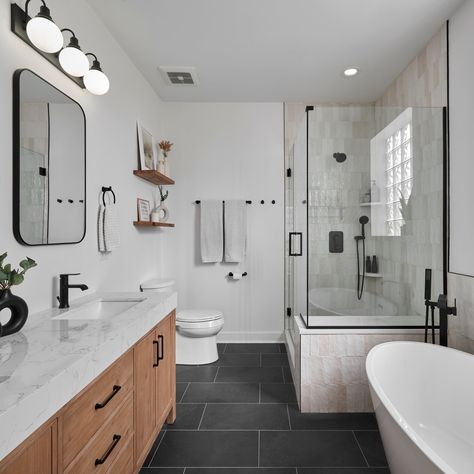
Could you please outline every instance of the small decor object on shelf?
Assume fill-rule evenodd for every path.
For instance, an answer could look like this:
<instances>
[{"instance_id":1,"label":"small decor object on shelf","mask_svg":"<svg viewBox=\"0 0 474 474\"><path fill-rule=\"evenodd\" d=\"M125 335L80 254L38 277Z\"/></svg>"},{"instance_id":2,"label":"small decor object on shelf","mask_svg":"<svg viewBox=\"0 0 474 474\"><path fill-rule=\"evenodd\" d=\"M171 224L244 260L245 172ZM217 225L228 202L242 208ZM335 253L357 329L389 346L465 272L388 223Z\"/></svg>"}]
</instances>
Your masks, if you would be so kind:
<instances>
[{"instance_id":1,"label":"small decor object on shelf","mask_svg":"<svg viewBox=\"0 0 474 474\"><path fill-rule=\"evenodd\" d=\"M9 309L11 313L10 319L5 325L0 324L0 337L9 335L20 331L26 322L28 315L28 307L25 301L21 298L12 294L10 288L13 286L20 285L24 280L24 276L27 271L38 265L35 261L28 257L20 262L20 269L12 269L11 264L3 264L8 254L6 253L0 255L0 312L4 309Z\"/></svg>"},{"instance_id":2,"label":"small decor object on shelf","mask_svg":"<svg viewBox=\"0 0 474 474\"><path fill-rule=\"evenodd\" d=\"M149 201L139 198L138 197L137 201L138 221L143 222L149 222L150 220L150 205Z\"/></svg>"},{"instance_id":3,"label":"small decor object on shelf","mask_svg":"<svg viewBox=\"0 0 474 474\"><path fill-rule=\"evenodd\" d=\"M169 176L169 166L167 157L172 148L173 144L169 141L165 140L163 140L158 143L159 148L162 152L163 156L163 160L159 160L158 165L158 171L166 175L167 176Z\"/></svg>"},{"instance_id":4,"label":"small decor object on shelf","mask_svg":"<svg viewBox=\"0 0 474 474\"><path fill-rule=\"evenodd\" d=\"M137 122L138 140L139 146L140 168L143 170L155 170L155 157L153 143L153 138L152 134L147 131L139 122Z\"/></svg>"},{"instance_id":5,"label":"small decor object on shelf","mask_svg":"<svg viewBox=\"0 0 474 474\"><path fill-rule=\"evenodd\" d=\"M162 223L167 222L169 216L169 212L167 207L162 203L168 198L169 191L163 192L163 187L159 185L160 199L160 205L154 208L153 213L152 211L151 218L152 222L160 222Z\"/></svg>"}]
</instances>

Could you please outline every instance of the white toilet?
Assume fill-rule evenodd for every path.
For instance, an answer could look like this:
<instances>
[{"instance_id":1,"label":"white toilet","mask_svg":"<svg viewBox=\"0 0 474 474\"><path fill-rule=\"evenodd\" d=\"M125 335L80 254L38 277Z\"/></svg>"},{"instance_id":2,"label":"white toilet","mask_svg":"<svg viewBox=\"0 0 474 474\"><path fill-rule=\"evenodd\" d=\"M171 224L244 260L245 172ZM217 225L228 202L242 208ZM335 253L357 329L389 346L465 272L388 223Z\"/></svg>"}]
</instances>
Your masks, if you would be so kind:
<instances>
[{"instance_id":1,"label":"white toilet","mask_svg":"<svg viewBox=\"0 0 474 474\"><path fill-rule=\"evenodd\" d=\"M176 319L176 364L194 365L208 364L218 360L217 343L216 336L222 329L224 324L224 320L222 312L214 310L208 310L186 309L178 312ZM175 281L164 279L155 279L143 283L140 287L142 291L166 292L172 289Z\"/></svg>"}]
</instances>

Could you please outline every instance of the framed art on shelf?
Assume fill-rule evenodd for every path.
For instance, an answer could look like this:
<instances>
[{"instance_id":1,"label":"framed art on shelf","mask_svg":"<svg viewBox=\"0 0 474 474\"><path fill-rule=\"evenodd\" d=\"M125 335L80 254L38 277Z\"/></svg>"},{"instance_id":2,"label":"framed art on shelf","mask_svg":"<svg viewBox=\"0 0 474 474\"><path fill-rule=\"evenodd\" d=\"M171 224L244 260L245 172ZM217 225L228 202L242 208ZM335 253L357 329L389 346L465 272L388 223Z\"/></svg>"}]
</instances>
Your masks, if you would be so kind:
<instances>
[{"instance_id":1,"label":"framed art on shelf","mask_svg":"<svg viewBox=\"0 0 474 474\"><path fill-rule=\"evenodd\" d=\"M137 207L138 221L141 222L149 222L150 220L150 203L148 200L140 199L142 198L137 198Z\"/></svg>"},{"instance_id":2,"label":"framed art on shelf","mask_svg":"<svg viewBox=\"0 0 474 474\"><path fill-rule=\"evenodd\" d=\"M138 121L137 124L138 142L139 148L140 170L155 170L155 157L153 137L151 133L146 130Z\"/></svg>"}]
</instances>

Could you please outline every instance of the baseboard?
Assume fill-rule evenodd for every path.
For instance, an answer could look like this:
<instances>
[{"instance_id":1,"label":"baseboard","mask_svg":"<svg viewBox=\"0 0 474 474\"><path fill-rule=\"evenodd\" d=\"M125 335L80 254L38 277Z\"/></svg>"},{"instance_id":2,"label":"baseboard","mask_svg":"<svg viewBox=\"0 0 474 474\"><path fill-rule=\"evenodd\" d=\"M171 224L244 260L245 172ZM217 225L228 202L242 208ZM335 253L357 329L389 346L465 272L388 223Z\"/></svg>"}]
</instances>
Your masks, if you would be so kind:
<instances>
[{"instance_id":1,"label":"baseboard","mask_svg":"<svg viewBox=\"0 0 474 474\"><path fill-rule=\"evenodd\" d=\"M283 332L241 332L223 331L217 335L217 341L221 343L275 343L284 342L284 336Z\"/></svg>"}]
</instances>

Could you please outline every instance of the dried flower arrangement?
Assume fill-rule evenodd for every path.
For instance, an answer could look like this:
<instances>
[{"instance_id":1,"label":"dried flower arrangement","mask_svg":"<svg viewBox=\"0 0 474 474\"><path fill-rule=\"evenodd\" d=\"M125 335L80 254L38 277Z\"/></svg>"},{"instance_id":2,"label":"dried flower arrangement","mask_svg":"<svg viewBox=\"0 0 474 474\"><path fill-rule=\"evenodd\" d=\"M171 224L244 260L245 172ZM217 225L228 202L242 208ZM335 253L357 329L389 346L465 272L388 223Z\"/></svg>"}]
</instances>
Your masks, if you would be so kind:
<instances>
[{"instance_id":1,"label":"dried flower arrangement","mask_svg":"<svg viewBox=\"0 0 474 474\"><path fill-rule=\"evenodd\" d=\"M173 145L174 144L169 141L165 140L163 140L158 143L159 148L163 151L163 154L165 158L167 157L169 152L170 152Z\"/></svg>"},{"instance_id":2,"label":"dried flower arrangement","mask_svg":"<svg viewBox=\"0 0 474 474\"><path fill-rule=\"evenodd\" d=\"M160 201L163 202L166 200L169 194L169 191L165 191L167 192L163 193L163 187L161 186L159 186L160 197Z\"/></svg>"}]
</instances>

